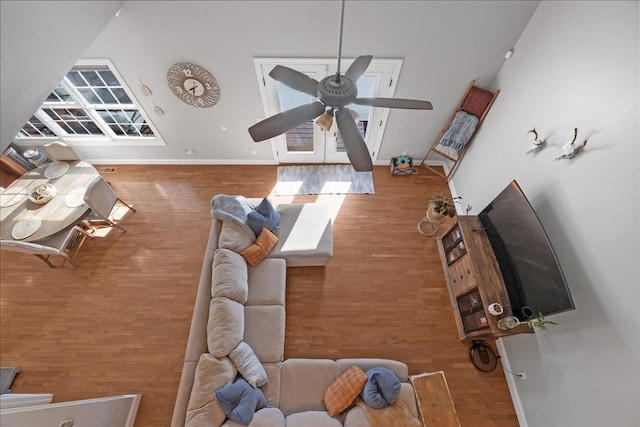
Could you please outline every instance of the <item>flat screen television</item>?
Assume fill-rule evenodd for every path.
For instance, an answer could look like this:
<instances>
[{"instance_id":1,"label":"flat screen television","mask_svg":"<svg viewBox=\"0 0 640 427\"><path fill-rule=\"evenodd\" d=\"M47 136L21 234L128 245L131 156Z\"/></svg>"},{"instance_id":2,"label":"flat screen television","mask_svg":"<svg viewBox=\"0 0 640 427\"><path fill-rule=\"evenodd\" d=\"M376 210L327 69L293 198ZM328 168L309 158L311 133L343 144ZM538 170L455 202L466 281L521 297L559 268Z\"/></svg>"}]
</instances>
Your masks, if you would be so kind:
<instances>
[{"instance_id":1,"label":"flat screen television","mask_svg":"<svg viewBox=\"0 0 640 427\"><path fill-rule=\"evenodd\" d=\"M479 213L478 217L485 230L496 257L506 288L513 314L522 321L538 317L539 312L546 316L576 308L554 251L543 227L531 205L516 181L514 180L490 203Z\"/></svg>"}]
</instances>

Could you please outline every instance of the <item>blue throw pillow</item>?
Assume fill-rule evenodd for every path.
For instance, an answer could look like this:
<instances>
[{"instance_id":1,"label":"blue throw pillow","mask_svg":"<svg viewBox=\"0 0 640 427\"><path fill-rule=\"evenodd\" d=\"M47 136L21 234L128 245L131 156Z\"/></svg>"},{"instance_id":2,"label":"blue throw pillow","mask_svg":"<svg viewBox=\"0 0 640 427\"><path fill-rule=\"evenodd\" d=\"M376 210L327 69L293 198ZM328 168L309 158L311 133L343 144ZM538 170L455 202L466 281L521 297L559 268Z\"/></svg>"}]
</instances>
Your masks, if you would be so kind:
<instances>
[{"instance_id":1,"label":"blue throw pillow","mask_svg":"<svg viewBox=\"0 0 640 427\"><path fill-rule=\"evenodd\" d=\"M267 407L266 399L262 391L258 388L254 388L246 382L243 378L239 377L234 382L220 388L215 392L219 405L229 419L243 425L247 425L251 422L255 412L260 409Z\"/></svg>"},{"instance_id":2,"label":"blue throw pillow","mask_svg":"<svg viewBox=\"0 0 640 427\"><path fill-rule=\"evenodd\" d=\"M257 237L261 232L263 227L267 229L277 236L279 234L280 214L272 205L267 198L264 198L254 209L247 214L247 222Z\"/></svg>"},{"instance_id":3,"label":"blue throw pillow","mask_svg":"<svg viewBox=\"0 0 640 427\"><path fill-rule=\"evenodd\" d=\"M376 409L380 409L394 404L399 396L401 386L401 382L394 372L387 368L381 367L369 369L366 373L368 379L360 396L368 406Z\"/></svg>"}]
</instances>

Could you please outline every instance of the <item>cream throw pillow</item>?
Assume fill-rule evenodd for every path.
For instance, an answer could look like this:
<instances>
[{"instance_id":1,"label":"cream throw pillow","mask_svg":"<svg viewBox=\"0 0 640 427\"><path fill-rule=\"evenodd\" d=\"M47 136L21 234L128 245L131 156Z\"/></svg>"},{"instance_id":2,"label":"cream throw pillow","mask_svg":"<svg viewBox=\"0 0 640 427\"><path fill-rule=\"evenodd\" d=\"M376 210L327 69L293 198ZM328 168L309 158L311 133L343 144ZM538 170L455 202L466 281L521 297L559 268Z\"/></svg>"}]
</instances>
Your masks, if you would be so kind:
<instances>
[{"instance_id":1,"label":"cream throw pillow","mask_svg":"<svg viewBox=\"0 0 640 427\"><path fill-rule=\"evenodd\" d=\"M248 281L247 264L242 256L228 249L217 249L214 254L211 291L212 297L225 297L243 304L246 302L248 295Z\"/></svg>"},{"instance_id":2,"label":"cream throw pillow","mask_svg":"<svg viewBox=\"0 0 640 427\"><path fill-rule=\"evenodd\" d=\"M262 364L255 354L251 347L246 342L242 342L229 354L229 358L231 359L238 371L247 382L248 383L255 388L261 387L269 381L265 370Z\"/></svg>"},{"instance_id":3,"label":"cream throw pillow","mask_svg":"<svg viewBox=\"0 0 640 427\"><path fill-rule=\"evenodd\" d=\"M244 324L244 305L230 299L223 297L216 297L211 300L207 328L207 341L209 352L216 357L220 358L226 356L243 340Z\"/></svg>"},{"instance_id":4,"label":"cream throw pillow","mask_svg":"<svg viewBox=\"0 0 640 427\"><path fill-rule=\"evenodd\" d=\"M224 423L226 416L224 412L218 403L215 395L215 391L224 386L233 382L237 373L236 369L232 361L226 357L219 360L210 354L205 353L201 355L196 368L193 385L187 409L185 423L185 427L213 426L218 427Z\"/></svg>"}]
</instances>

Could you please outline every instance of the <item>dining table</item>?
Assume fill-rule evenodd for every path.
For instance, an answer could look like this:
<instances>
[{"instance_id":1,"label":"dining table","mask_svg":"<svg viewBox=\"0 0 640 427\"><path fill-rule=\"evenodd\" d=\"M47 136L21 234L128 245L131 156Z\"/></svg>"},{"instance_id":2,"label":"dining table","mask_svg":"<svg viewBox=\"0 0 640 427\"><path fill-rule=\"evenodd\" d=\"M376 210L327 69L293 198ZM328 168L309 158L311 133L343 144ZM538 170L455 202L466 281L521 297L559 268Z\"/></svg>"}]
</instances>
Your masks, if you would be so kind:
<instances>
[{"instance_id":1,"label":"dining table","mask_svg":"<svg viewBox=\"0 0 640 427\"><path fill-rule=\"evenodd\" d=\"M80 160L67 162L57 161L45 164L31 170L14 181L0 195L0 238L31 242L35 242L53 235L80 221L90 212L90 208L84 201L84 195L88 186L99 174L98 170L88 162ZM49 200L43 203L34 191L45 184L54 187L54 196Z\"/></svg>"}]
</instances>

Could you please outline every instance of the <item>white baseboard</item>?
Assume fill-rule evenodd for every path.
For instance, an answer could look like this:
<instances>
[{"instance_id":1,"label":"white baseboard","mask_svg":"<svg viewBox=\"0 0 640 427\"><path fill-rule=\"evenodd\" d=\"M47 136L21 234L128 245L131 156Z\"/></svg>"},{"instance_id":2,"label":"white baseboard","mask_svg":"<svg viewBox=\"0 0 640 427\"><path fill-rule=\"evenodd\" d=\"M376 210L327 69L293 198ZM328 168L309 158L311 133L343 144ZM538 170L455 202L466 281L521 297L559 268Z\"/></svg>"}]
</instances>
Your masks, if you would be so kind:
<instances>
[{"instance_id":1,"label":"white baseboard","mask_svg":"<svg viewBox=\"0 0 640 427\"><path fill-rule=\"evenodd\" d=\"M182 165L278 165L279 163L273 160L258 160L236 159L128 159L94 159L86 158L85 161L95 165ZM431 166L442 166L448 174L450 167L445 161L426 161L425 164ZM388 166L390 163L390 159L385 160L378 160L373 163L377 166Z\"/></svg>"},{"instance_id":2,"label":"white baseboard","mask_svg":"<svg viewBox=\"0 0 640 427\"><path fill-rule=\"evenodd\" d=\"M82 159L85 161L94 165L276 165L279 164L272 160L250 160L206 159L122 159Z\"/></svg>"},{"instance_id":3,"label":"white baseboard","mask_svg":"<svg viewBox=\"0 0 640 427\"><path fill-rule=\"evenodd\" d=\"M529 427L524 413L524 411L517 388L515 376L507 371L512 371L507 353L502 339L500 338L496 340L496 344L502 365L505 370L505 378L509 389L516 414L520 427Z\"/></svg>"}]
</instances>

